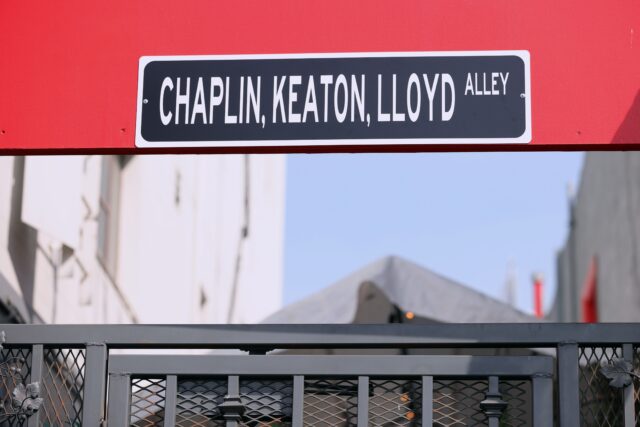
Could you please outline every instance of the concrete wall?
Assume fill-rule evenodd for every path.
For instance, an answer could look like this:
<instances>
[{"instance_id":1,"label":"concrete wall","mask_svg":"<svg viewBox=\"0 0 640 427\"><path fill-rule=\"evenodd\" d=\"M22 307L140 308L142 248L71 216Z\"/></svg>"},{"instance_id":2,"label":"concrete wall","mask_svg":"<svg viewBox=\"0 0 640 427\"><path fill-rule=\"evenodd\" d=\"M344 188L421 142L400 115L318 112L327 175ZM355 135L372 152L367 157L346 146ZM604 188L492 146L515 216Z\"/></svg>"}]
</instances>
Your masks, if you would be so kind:
<instances>
[{"instance_id":1,"label":"concrete wall","mask_svg":"<svg viewBox=\"0 0 640 427\"><path fill-rule=\"evenodd\" d=\"M586 155L579 189L576 195L572 210L572 222L566 244L558 256L558 296L552 320L569 321L578 321L582 318L580 298L592 258L597 257L598 272L597 277L598 321L640 322L640 255L638 247L640 243L640 153L630 152L590 153Z\"/></svg>"},{"instance_id":2,"label":"concrete wall","mask_svg":"<svg viewBox=\"0 0 640 427\"><path fill-rule=\"evenodd\" d=\"M46 164L63 161L55 156L34 161L22 158L0 157L0 273L25 302L30 311L45 322L66 323L171 323L194 322L205 323L256 322L281 307L284 218L285 160L283 156L142 156L129 158L120 171L120 191L118 211L117 268L110 272L97 258L101 183L103 163L101 156L81 156L69 161L81 160L80 178L74 168ZM80 209L79 220L73 213L76 200ZM56 170L55 179L47 179L50 170ZM63 185L81 179L82 185ZM63 219L50 220L61 215Z\"/></svg>"}]
</instances>

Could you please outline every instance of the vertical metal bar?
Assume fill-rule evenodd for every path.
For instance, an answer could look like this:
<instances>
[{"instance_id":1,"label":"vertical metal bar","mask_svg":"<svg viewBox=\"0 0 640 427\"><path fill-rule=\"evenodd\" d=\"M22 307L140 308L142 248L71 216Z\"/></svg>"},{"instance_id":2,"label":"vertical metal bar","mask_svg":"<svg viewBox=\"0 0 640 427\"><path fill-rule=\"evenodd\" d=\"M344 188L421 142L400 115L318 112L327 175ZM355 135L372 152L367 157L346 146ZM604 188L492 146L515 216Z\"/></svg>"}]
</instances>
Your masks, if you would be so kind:
<instances>
[{"instance_id":1,"label":"vertical metal bar","mask_svg":"<svg viewBox=\"0 0 640 427\"><path fill-rule=\"evenodd\" d=\"M431 427L433 423L433 376L423 376L422 379L422 425L425 427Z\"/></svg>"},{"instance_id":2,"label":"vertical metal bar","mask_svg":"<svg viewBox=\"0 0 640 427\"><path fill-rule=\"evenodd\" d=\"M557 351L557 355L558 359L557 363L558 371L559 407L560 425L563 427L579 427L580 421L579 398L579 351L578 344L574 342L564 342L558 344Z\"/></svg>"},{"instance_id":3,"label":"vertical metal bar","mask_svg":"<svg viewBox=\"0 0 640 427\"><path fill-rule=\"evenodd\" d=\"M358 395L357 418L357 427L368 427L368 414L369 392L369 376L358 376Z\"/></svg>"},{"instance_id":4,"label":"vertical metal bar","mask_svg":"<svg viewBox=\"0 0 640 427\"><path fill-rule=\"evenodd\" d=\"M106 379L107 349L104 344L90 344L86 345L86 353L85 376L83 391L83 402L82 425L90 427L101 427L104 419Z\"/></svg>"},{"instance_id":5,"label":"vertical metal bar","mask_svg":"<svg viewBox=\"0 0 640 427\"><path fill-rule=\"evenodd\" d=\"M545 373L540 375L537 375L532 378L533 398L532 408L533 412L533 427L545 427L553 425L553 407L554 403L553 398L553 378Z\"/></svg>"},{"instance_id":6,"label":"vertical metal bar","mask_svg":"<svg viewBox=\"0 0 640 427\"><path fill-rule=\"evenodd\" d=\"M176 419L177 391L177 375L167 375L166 379L165 400L164 423L164 427L175 427Z\"/></svg>"},{"instance_id":7,"label":"vertical metal bar","mask_svg":"<svg viewBox=\"0 0 640 427\"><path fill-rule=\"evenodd\" d=\"M225 398L225 403L230 402L236 405L241 402L240 393L239 376L235 375L228 376L228 382L227 395ZM233 413L235 409L235 414L231 414L233 419L225 417L227 419L226 423L226 427L238 427L240 423L241 417L237 412L236 406L231 406L232 411Z\"/></svg>"},{"instance_id":8,"label":"vertical metal bar","mask_svg":"<svg viewBox=\"0 0 640 427\"><path fill-rule=\"evenodd\" d=\"M495 376L489 376L488 381L488 391L487 396L483 402L481 402L481 408L484 404L483 410L487 413L489 427L499 427L499 423L502 409L498 407L501 404L496 405L496 402L501 401L499 387L499 377Z\"/></svg>"},{"instance_id":9,"label":"vertical metal bar","mask_svg":"<svg viewBox=\"0 0 640 427\"><path fill-rule=\"evenodd\" d=\"M293 397L292 420L292 427L303 427L304 395L304 376L296 375L293 379Z\"/></svg>"},{"instance_id":10,"label":"vertical metal bar","mask_svg":"<svg viewBox=\"0 0 640 427\"><path fill-rule=\"evenodd\" d=\"M128 374L109 374L109 386L107 406L107 423L108 427L128 427L130 424L131 387L130 377Z\"/></svg>"},{"instance_id":11,"label":"vertical metal bar","mask_svg":"<svg viewBox=\"0 0 640 427\"><path fill-rule=\"evenodd\" d=\"M43 370L45 369L44 362L44 349L43 345L33 345L31 355L31 368L29 381L32 383L39 382L41 389L41 396L44 390L43 377ZM28 427L36 427L40 425L39 418L39 412L36 412L28 418ZM51 406L52 402L46 402Z\"/></svg>"},{"instance_id":12,"label":"vertical metal bar","mask_svg":"<svg viewBox=\"0 0 640 427\"><path fill-rule=\"evenodd\" d=\"M636 425L635 414L635 400L634 402L635 391L633 378L631 384L623 389L624 407L624 423L625 427L632 427ZM629 343L630 344L623 344L622 349L623 358L633 366L634 356L634 349L633 344Z\"/></svg>"},{"instance_id":13,"label":"vertical metal bar","mask_svg":"<svg viewBox=\"0 0 640 427\"><path fill-rule=\"evenodd\" d=\"M228 394L231 395L240 395L239 376L236 375L232 375L228 377Z\"/></svg>"}]
</instances>

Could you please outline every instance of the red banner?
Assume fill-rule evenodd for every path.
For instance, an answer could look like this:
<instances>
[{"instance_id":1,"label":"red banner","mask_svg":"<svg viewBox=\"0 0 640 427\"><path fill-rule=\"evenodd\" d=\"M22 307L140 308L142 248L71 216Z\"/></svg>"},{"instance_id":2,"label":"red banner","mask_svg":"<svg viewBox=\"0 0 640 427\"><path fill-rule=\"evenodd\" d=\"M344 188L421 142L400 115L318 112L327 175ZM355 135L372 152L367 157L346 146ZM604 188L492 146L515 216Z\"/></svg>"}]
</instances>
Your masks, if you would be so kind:
<instances>
[{"instance_id":1,"label":"red banner","mask_svg":"<svg viewBox=\"0 0 640 427\"><path fill-rule=\"evenodd\" d=\"M453 0L407 1L342 1L306 2L283 0L263 2L136 0L40 2L28 0L0 2L0 154L62 152L270 152L351 151L469 151L502 150L637 149L640 145L640 3L635 0L604 1L600 0L534 1L506 0L471 1ZM531 143L522 144L451 144L409 145L398 143L369 146L319 146L195 148L135 148L139 61L142 56L177 55L220 55L377 52L496 51L529 51L531 83Z\"/></svg>"}]
</instances>

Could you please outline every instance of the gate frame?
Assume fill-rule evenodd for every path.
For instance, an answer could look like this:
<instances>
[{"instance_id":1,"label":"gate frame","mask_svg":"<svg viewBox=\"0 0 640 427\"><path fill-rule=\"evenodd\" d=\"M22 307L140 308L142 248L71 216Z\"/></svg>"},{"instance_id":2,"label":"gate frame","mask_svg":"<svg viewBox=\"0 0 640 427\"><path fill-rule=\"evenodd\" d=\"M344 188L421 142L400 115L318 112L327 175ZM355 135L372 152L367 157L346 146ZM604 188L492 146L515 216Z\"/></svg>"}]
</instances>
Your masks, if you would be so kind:
<instances>
[{"instance_id":1,"label":"gate frame","mask_svg":"<svg viewBox=\"0 0 640 427\"><path fill-rule=\"evenodd\" d=\"M268 378L288 377L294 380L292 411L293 427L302 427L304 377L358 377L358 427L368 427L369 378L421 378L423 391L422 426L432 426L432 400L424 397L433 395L433 377L458 378L489 378L490 393L498 393L498 379L528 379L532 381L532 414L534 427L547 427L553 425L553 358L549 356L428 356L406 355L383 356L339 355L245 355L229 356L207 355L115 355L110 358L109 373L108 425L115 427L130 426L131 378L141 376L145 377L166 378L164 427L175 427L175 408L178 376L227 377L229 386L228 393L233 399L240 394L237 386L240 376ZM499 417L489 417L489 427L498 426ZM226 427L234 427L238 425L236 420L227 420Z\"/></svg>"}]
</instances>

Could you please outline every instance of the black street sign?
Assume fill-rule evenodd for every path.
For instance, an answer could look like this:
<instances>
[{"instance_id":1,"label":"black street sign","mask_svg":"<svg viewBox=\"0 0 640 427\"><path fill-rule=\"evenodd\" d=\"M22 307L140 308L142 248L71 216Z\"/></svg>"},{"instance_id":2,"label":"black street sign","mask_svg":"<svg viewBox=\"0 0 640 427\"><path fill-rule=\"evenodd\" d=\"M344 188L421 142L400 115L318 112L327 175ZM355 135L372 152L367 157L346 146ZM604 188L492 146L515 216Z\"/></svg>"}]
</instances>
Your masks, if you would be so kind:
<instances>
[{"instance_id":1,"label":"black street sign","mask_svg":"<svg viewBox=\"0 0 640 427\"><path fill-rule=\"evenodd\" d=\"M529 54L525 51L490 51L486 52L449 52L269 55L141 57L139 71L136 142L137 147L199 147L375 145L418 144L528 143L531 139L531 116Z\"/></svg>"}]
</instances>

